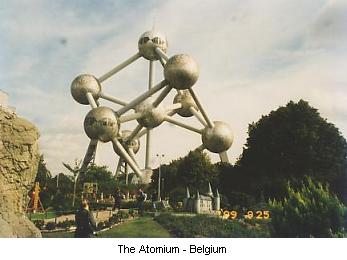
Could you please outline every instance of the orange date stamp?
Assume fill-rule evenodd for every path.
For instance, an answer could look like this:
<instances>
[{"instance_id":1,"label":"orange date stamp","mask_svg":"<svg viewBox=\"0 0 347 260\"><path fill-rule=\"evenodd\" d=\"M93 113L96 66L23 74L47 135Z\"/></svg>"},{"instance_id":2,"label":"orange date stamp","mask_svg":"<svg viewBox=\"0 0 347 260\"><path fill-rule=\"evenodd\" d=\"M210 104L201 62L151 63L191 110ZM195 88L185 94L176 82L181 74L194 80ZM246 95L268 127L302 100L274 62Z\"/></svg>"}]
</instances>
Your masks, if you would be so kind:
<instances>
[{"instance_id":1,"label":"orange date stamp","mask_svg":"<svg viewBox=\"0 0 347 260\"><path fill-rule=\"evenodd\" d=\"M244 213L239 212L235 210L230 210L232 211L226 210L220 210L218 215L219 215L224 219L230 219L235 220L233 219L238 219L242 218L252 220L250 219L265 220L270 218L270 211L266 210L249 210Z\"/></svg>"}]
</instances>

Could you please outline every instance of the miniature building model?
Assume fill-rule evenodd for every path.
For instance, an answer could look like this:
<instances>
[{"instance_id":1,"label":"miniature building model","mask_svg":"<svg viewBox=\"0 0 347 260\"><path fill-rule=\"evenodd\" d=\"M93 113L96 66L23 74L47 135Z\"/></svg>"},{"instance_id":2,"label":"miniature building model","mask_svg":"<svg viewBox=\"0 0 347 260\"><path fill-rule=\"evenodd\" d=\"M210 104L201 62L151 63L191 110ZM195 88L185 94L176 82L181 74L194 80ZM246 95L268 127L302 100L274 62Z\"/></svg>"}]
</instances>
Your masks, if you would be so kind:
<instances>
[{"instance_id":1,"label":"miniature building model","mask_svg":"<svg viewBox=\"0 0 347 260\"><path fill-rule=\"evenodd\" d=\"M197 213L212 213L215 211L219 211L220 209L220 197L217 189L215 196L212 191L211 185L209 183L209 190L207 194L205 195L200 195L199 191L197 190L196 194L194 196L190 196L189 189L187 188L186 198L184 199L183 203L183 207L185 211L187 211Z\"/></svg>"}]
</instances>

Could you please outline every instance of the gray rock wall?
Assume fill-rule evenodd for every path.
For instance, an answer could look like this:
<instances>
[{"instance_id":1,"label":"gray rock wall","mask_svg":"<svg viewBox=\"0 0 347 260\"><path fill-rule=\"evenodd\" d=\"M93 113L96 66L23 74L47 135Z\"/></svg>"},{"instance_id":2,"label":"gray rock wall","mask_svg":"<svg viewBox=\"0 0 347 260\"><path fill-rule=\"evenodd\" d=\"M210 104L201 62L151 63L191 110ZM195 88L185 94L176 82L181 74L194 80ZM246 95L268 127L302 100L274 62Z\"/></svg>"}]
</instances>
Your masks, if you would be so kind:
<instances>
[{"instance_id":1,"label":"gray rock wall","mask_svg":"<svg viewBox=\"0 0 347 260\"><path fill-rule=\"evenodd\" d=\"M41 233L29 219L25 216L24 212L26 205L28 192L33 186L37 171L39 159L39 152L38 143L39 133L36 127L31 123L13 114L0 109L0 237L41 237Z\"/></svg>"}]
</instances>

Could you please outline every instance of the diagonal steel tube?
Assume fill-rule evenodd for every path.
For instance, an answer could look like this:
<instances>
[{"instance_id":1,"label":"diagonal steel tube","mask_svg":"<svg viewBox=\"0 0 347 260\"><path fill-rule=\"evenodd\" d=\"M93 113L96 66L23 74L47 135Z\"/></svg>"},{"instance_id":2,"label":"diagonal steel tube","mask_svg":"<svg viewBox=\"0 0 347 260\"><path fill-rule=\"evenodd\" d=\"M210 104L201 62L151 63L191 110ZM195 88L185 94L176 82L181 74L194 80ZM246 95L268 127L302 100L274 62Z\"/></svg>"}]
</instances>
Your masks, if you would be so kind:
<instances>
[{"instance_id":1,"label":"diagonal steel tube","mask_svg":"<svg viewBox=\"0 0 347 260\"><path fill-rule=\"evenodd\" d=\"M89 92L85 94L87 95L86 96L90 105L92 108L92 109L97 108L97 105L94 99L92 94Z\"/></svg>"},{"instance_id":2,"label":"diagonal steel tube","mask_svg":"<svg viewBox=\"0 0 347 260\"><path fill-rule=\"evenodd\" d=\"M118 65L114 68L100 77L98 79L100 83L104 81L118 72L135 61L139 58L141 57L140 53L137 53L131 57L120 64Z\"/></svg>"},{"instance_id":3,"label":"diagonal steel tube","mask_svg":"<svg viewBox=\"0 0 347 260\"><path fill-rule=\"evenodd\" d=\"M140 169L138 168L136 164L129 155L125 149L119 141L115 138L112 141L113 143L119 151L122 157L129 165L133 170L136 175L141 179L142 179L142 173Z\"/></svg>"},{"instance_id":4,"label":"diagonal steel tube","mask_svg":"<svg viewBox=\"0 0 347 260\"><path fill-rule=\"evenodd\" d=\"M152 95L157 92L168 84L166 80L164 80L162 81L152 88L135 99L125 106L121 108L116 112L118 116L120 116L136 106L146 99Z\"/></svg>"},{"instance_id":5,"label":"diagonal steel tube","mask_svg":"<svg viewBox=\"0 0 347 260\"><path fill-rule=\"evenodd\" d=\"M153 106L156 107L160 104L169 93L170 92L172 88L169 85L164 88L164 89L156 99L153 103Z\"/></svg>"},{"instance_id":6,"label":"diagonal steel tube","mask_svg":"<svg viewBox=\"0 0 347 260\"><path fill-rule=\"evenodd\" d=\"M127 122L133 120L139 119L139 118L143 117L143 114L139 112L135 112L137 113L133 113L129 115L124 115L119 118L119 122L122 123Z\"/></svg>"},{"instance_id":7,"label":"diagonal steel tube","mask_svg":"<svg viewBox=\"0 0 347 260\"><path fill-rule=\"evenodd\" d=\"M159 57L166 61L170 60L169 59L169 58L166 53L163 52L160 48L156 47L155 49L156 53L160 56Z\"/></svg>"},{"instance_id":8,"label":"diagonal steel tube","mask_svg":"<svg viewBox=\"0 0 347 260\"><path fill-rule=\"evenodd\" d=\"M203 130L198 129L194 127L190 126L175 120L167 116L166 116L164 120L168 122L176 125L191 131L195 132L199 134L201 134Z\"/></svg>"},{"instance_id":9,"label":"diagonal steel tube","mask_svg":"<svg viewBox=\"0 0 347 260\"><path fill-rule=\"evenodd\" d=\"M207 127L207 124L204 119L194 107L191 107L189 108L192 113L199 121L203 126Z\"/></svg>"},{"instance_id":10,"label":"diagonal steel tube","mask_svg":"<svg viewBox=\"0 0 347 260\"><path fill-rule=\"evenodd\" d=\"M104 99L112 102L123 106L127 105L127 102L125 102L119 99L112 96L106 94L102 92L101 92L99 96Z\"/></svg>"},{"instance_id":11,"label":"diagonal steel tube","mask_svg":"<svg viewBox=\"0 0 347 260\"><path fill-rule=\"evenodd\" d=\"M189 88L189 91L195 102L199 109L207 124L210 128L213 128L214 126L213 122L209 119L206 113L198 99L194 92L192 88Z\"/></svg>"},{"instance_id":12,"label":"diagonal steel tube","mask_svg":"<svg viewBox=\"0 0 347 260\"><path fill-rule=\"evenodd\" d=\"M127 141L134 139L136 136L137 138L138 133L140 132L143 127L141 125L137 125L137 126L133 131L131 134L126 140Z\"/></svg>"}]
</instances>

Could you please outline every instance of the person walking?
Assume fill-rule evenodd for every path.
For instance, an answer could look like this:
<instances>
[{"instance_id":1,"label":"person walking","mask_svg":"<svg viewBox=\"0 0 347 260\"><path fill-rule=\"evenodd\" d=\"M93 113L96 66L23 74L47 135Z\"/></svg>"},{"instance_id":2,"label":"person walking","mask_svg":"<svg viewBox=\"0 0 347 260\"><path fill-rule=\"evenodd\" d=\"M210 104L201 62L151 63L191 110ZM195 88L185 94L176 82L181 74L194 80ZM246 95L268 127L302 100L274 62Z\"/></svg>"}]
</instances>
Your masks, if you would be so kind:
<instances>
[{"instance_id":1,"label":"person walking","mask_svg":"<svg viewBox=\"0 0 347 260\"><path fill-rule=\"evenodd\" d=\"M156 191L153 191L152 196L151 194L152 207L153 211L156 211L157 210L156 203L157 199L157 195Z\"/></svg>"},{"instance_id":2,"label":"person walking","mask_svg":"<svg viewBox=\"0 0 347 260\"><path fill-rule=\"evenodd\" d=\"M113 210L118 209L118 212L121 208L121 204L123 197L124 199L124 194L121 192L119 188L117 188L114 194L114 201L115 199Z\"/></svg>"},{"instance_id":3,"label":"person walking","mask_svg":"<svg viewBox=\"0 0 347 260\"><path fill-rule=\"evenodd\" d=\"M89 209L88 201L86 200L82 200L81 207L76 213L75 216L76 227L75 236L77 238L90 238L95 230L96 230L96 223L92 213Z\"/></svg>"},{"instance_id":4,"label":"person walking","mask_svg":"<svg viewBox=\"0 0 347 260\"><path fill-rule=\"evenodd\" d=\"M144 216L144 202L147 198L147 194L140 188L138 192L137 203L138 201L139 216Z\"/></svg>"}]
</instances>

